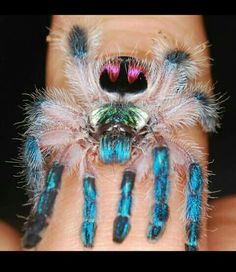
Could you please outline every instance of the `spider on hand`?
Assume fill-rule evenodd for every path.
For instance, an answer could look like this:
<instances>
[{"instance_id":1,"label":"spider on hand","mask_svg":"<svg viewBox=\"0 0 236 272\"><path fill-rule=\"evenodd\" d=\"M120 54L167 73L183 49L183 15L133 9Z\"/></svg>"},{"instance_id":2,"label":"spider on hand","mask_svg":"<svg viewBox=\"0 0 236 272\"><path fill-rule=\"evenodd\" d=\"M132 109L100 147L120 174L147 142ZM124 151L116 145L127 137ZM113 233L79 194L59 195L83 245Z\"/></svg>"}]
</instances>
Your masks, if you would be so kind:
<instances>
[{"instance_id":1,"label":"spider on hand","mask_svg":"<svg viewBox=\"0 0 236 272\"><path fill-rule=\"evenodd\" d=\"M154 39L153 48L148 48L151 53L147 58L140 58L138 54L128 55L115 54L101 56L97 54L102 34L98 29L87 30L75 24L67 33L52 34L51 39L65 54L65 75L69 86L67 91L54 88L48 89L45 93L38 91L33 95L33 103L26 105L27 116L26 121L27 129L25 133L21 157L24 163L29 197L33 205L31 213L26 223L23 244L24 248L34 248L42 238L42 232L49 223L64 173L75 172L83 184L84 203L83 212L83 222L81 228L81 238L85 247L92 247L95 239L98 197L96 187L96 166L98 162L104 164L122 164L124 169L119 202L113 228L113 242L121 243L127 236L131 227L130 220L134 195L133 190L136 182L145 182L146 175L152 175L153 185L153 203L149 225L147 227L147 239L156 240L163 232L169 216L168 200L169 196L169 178L171 174L182 175L186 177L185 210L186 250L197 250L202 218L203 192L207 184L207 171L201 163L202 153L200 147L190 140L177 136L177 131L184 127L191 127L199 123L205 132L214 132L219 125L219 100L211 92L210 87L199 81L206 60L202 53L207 45L203 44L191 49L165 39Z\"/></svg>"}]
</instances>

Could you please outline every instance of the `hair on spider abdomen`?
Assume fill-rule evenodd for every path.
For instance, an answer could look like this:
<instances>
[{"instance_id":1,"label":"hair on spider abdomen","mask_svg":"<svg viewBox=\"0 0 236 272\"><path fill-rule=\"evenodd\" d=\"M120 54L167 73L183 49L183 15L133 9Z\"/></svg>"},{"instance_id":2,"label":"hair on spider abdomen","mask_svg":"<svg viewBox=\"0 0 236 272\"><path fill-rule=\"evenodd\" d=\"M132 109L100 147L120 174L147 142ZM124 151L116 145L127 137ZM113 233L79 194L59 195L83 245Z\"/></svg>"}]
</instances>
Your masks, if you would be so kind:
<instances>
[{"instance_id":1,"label":"hair on spider abdomen","mask_svg":"<svg viewBox=\"0 0 236 272\"><path fill-rule=\"evenodd\" d=\"M82 58L86 56L88 49L87 38L87 34L85 30L79 26L78 25L74 25L76 26L73 26L70 32L69 31L68 39L70 50L71 55L76 58Z\"/></svg>"}]
</instances>

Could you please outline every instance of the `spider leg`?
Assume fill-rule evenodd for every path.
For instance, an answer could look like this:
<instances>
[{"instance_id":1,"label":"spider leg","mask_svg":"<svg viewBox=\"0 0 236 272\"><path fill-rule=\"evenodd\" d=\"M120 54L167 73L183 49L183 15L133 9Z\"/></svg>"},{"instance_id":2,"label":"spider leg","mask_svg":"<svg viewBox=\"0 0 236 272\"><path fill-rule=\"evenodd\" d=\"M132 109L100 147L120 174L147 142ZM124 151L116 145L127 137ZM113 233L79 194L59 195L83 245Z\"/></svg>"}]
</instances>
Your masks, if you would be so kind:
<instances>
[{"instance_id":1,"label":"spider leg","mask_svg":"<svg viewBox=\"0 0 236 272\"><path fill-rule=\"evenodd\" d=\"M32 136L28 136L24 145L23 154L23 156L24 162L26 166L26 177L27 183L29 187L33 192L33 194L35 194L40 191L41 183L41 182L44 178L43 157L40 150L37 140Z\"/></svg>"},{"instance_id":2,"label":"spider leg","mask_svg":"<svg viewBox=\"0 0 236 272\"><path fill-rule=\"evenodd\" d=\"M76 25L74 26L73 26L68 36L68 40L70 49L70 52L72 56L79 59L83 58L87 56L88 47L87 40L87 34L84 29L77 25Z\"/></svg>"},{"instance_id":3,"label":"spider leg","mask_svg":"<svg viewBox=\"0 0 236 272\"><path fill-rule=\"evenodd\" d=\"M130 229L130 219L132 204L132 190L133 190L136 173L134 171L126 169L123 174L123 177L121 187L121 194L118 205L118 214L114 222L113 235L113 241L119 243L120 243L124 240L128 233Z\"/></svg>"},{"instance_id":4,"label":"spider leg","mask_svg":"<svg viewBox=\"0 0 236 272\"><path fill-rule=\"evenodd\" d=\"M93 175L87 174L84 176L83 183L84 200L83 217L83 221L82 225L81 232L82 241L85 247L89 247L91 248L93 246L96 228L96 221L97 207L96 200L97 196L95 184L95 179Z\"/></svg>"},{"instance_id":5,"label":"spider leg","mask_svg":"<svg viewBox=\"0 0 236 272\"><path fill-rule=\"evenodd\" d=\"M166 222L168 218L169 210L168 206L169 188L169 182L168 178L169 174L169 149L164 146L159 147L155 147L153 151L153 162L154 184L154 204L152 210L152 219L148 227L147 237L152 240L156 239L160 234L164 230Z\"/></svg>"},{"instance_id":6,"label":"spider leg","mask_svg":"<svg viewBox=\"0 0 236 272\"><path fill-rule=\"evenodd\" d=\"M174 81L175 85L175 91L177 92L183 90L187 83L188 79L188 66L187 62L189 62L189 57L188 53L182 50L171 50L166 56L163 66L163 68L167 76L170 72L171 76L172 74L176 77Z\"/></svg>"},{"instance_id":7,"label":"spider leg","mask_svg":"<svg viewBox=\"0 0 236 272\"><path fill-rule=\"evenodd\" d=\"M220 106L221 102L218 97L218 100L215 95L209 95L205 90L197 87L193 93L195 100L195 104L196 102L199 106L199 116L200 122L206 132L216 132L216 128L220 128L219 117Z\"/></svg>"},{"instance_id":8,"label":"spider leg","mask_svg":"<svg viewBox=\"0 0 236 272\"><path fill-rule=\"evenodd\" d=\"M55 161L49 171L44 188L44 189L40 195L37 204L35 211L32 215L27 225L25 233L23 239L23 244L24 248L32 248L36 246L40 242L41 238L41 233L48 224L48 218L50 218L52 214L53 209L57 194L61 184L61 179L64 167L64 166Z\"/></svg>"},{"instance_id":9,"label":"spider leg","mask_svg":"<svg viewBox=\"0 0 236 272\"><path fill-rule=\"evenodd\" d=\"M187 193L186 214L186 218L187 222L186 227L187 240L185 246L186 250L189 251L196 251L197 249L197 245L199 237L200 227L201 216L202 206L202 198L203 182L204 182L201 168L199 164L197 163L192 163L189 167L189 176L187 186Z\"/></svg>"}]
</instances>

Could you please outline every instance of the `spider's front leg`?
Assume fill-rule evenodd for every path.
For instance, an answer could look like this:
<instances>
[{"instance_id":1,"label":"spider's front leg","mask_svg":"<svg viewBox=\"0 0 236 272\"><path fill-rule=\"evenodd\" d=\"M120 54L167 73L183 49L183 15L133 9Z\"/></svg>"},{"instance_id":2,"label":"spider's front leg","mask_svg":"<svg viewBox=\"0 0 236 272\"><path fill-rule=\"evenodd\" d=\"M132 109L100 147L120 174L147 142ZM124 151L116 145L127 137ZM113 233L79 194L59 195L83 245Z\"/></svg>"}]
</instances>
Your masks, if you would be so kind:
<instances>
[{"instance_id":1,"label":"spider's front leg","mask_svg":"<svg viewBox=\"0 0 236 272\"><path fill-rule=\"evenodd\" d=\"M130 229L130 218L133 198L132 195L132 191L134 187L135 178L136 174L133 170L126 169L123 174L123 177L121 185L121 196L119 200L118 207L118 215L115 220L114 223L113 241L116 242L121 243L126 237Z\"/></svg>"},{"instance_id":2,"label":"spider's front leg","mask_svg":"<svg viewBox=\"0 0 236 272\"><path fill-rule=\"evenodd\" d=\"M83 214L83 221L81 229L81 234L83 245L86 247L92 247L94 243L94 240L96 228L96 222L97 206L96 201L97 195L95 183L95 177L91 174L85 174L83 180L84 203Z\"/></svg>"},{"instance_id":3,"label":"spider's front leg","mask_svg":"<svg viewBox=\"0 0 236 272\"><path fill-rule=\"evenodd\" d=\"M168 147L164 146L155 147L153 151L153 164L154 186L154 204L152 210L152 219L149 225L148 230L147 237L152 240L156 239L163 231L165 227L166 222L168 218L169 210L168 206L169 188L169 151Z\"/></svg>"},{"instance_id":4,"label":"spider's front leg","mask_svg":"<svg viewBox=\"0 0 236 272\"><path fill-rule=\"evenodd\" d=\"M168 218L169 212L168 204L169 192L169 171L170 173L169 164L169 148L166 146L161 146L159 147L155 147L153 151L153 164L154 186L154 204L152 210L152 216L151 223L149 224L147 237L152 240L158 238L160 234L164 231L165 225ZM200 164L196 162L189 163L187 184L186 195L186 209L185 213L186 223L186 242L185 247L187 251L193 251L197 250L198 242L199 238L201 221L202 215L202 196L204 185L204 180L202 170Z\"/></svg>"}]
</instances>

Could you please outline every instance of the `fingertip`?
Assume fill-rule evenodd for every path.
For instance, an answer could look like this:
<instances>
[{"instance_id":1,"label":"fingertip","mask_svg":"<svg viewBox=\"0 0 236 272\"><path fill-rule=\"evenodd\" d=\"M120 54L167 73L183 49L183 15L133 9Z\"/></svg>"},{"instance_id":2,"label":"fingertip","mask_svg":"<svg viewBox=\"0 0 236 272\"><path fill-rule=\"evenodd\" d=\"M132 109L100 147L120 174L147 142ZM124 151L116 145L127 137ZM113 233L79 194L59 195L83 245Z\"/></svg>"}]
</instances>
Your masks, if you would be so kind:
<instances>
[{"instance_id":1,"label":"fingertip","mask_svg":"<svg viewBox=\"0 0 236 272\"><path fill-rule=\"evenodd\" d=\"M0 251L17 251L21 250L20 241L20 235L18 231L17 231L11 226L4 222L0 221Z\"/></svg>"},{"instance_id":2,"label":"fingertip","mask_svg":"<svg viewBox=\"0 0 236 272\"><path fill-rule=\"evenodd\" d=\"M212 207L210 211L208 223L208 246L209 250L216 251L222 251L220 250L229 251L234 251L236 247L236 216L234 208L236 204L236 198L235 194L230 196L222 197L222 198L215 200L210 203Z\"/></svg>"}]
</instances>

